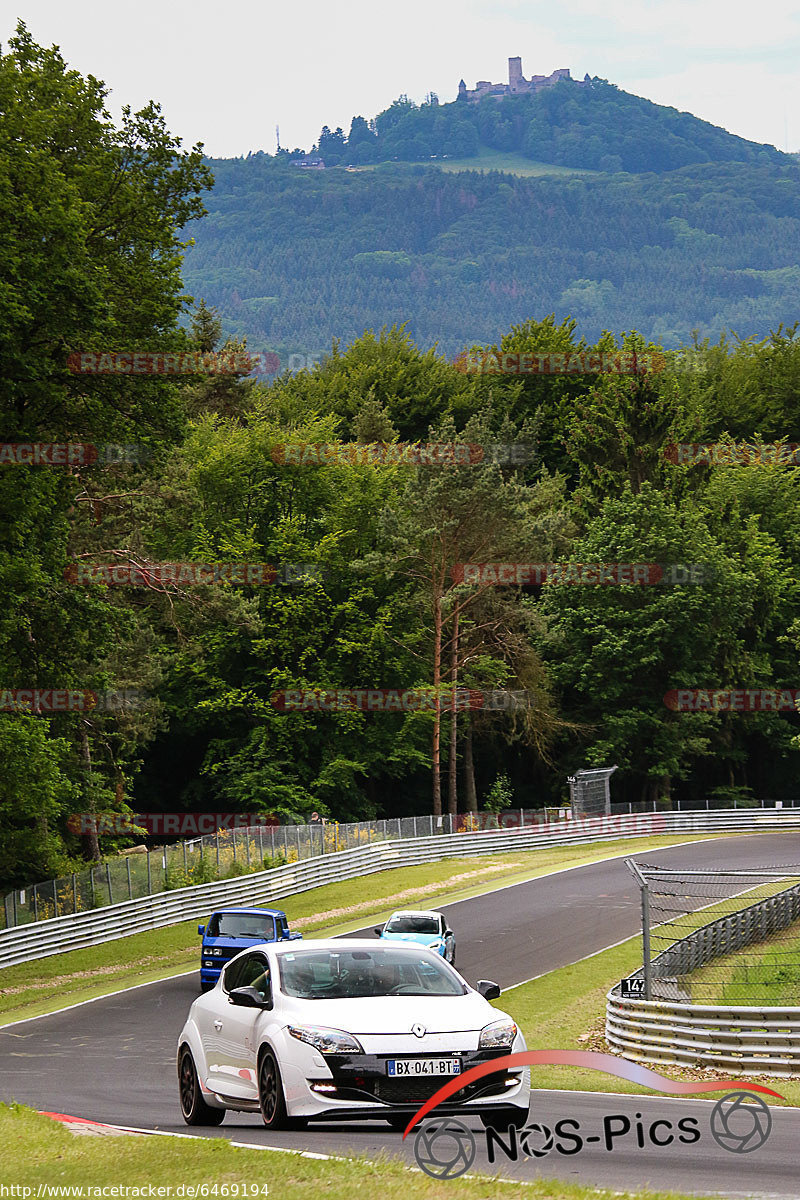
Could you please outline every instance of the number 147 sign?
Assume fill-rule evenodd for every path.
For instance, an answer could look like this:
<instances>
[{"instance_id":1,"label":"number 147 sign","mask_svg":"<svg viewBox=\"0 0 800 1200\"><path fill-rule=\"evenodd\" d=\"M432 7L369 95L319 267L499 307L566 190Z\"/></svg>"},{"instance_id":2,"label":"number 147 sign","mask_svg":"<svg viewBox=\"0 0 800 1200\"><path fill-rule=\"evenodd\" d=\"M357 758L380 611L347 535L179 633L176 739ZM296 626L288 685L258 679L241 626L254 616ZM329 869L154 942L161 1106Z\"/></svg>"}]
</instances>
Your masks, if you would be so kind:
<instances>
[{"instance_id":1,"label":"number 147 sign","mask_svg":"<svg viewBox=\"0 0 800 1200\"><path fill-rule=\"evenodd\" d=\"M621 981L620 988L622 997L645 997L645 981L643 977L638 976L623 978Z\"/></svg>"}]
</instances>

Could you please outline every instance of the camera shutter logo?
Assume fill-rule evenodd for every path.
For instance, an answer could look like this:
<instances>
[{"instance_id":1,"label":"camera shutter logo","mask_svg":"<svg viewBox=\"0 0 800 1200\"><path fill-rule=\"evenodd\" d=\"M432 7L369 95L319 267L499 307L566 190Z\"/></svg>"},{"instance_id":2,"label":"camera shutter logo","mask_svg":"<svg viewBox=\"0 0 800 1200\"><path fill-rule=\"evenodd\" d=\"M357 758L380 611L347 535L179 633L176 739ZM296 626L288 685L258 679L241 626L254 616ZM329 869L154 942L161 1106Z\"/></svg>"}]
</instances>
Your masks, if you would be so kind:
<instances>
[{"instance_id":1,"label":"camera shutter logo","mask_svg":"<svg viewBox=\"0 0 800 1200\"><path fill-rule=\"evenodd\" d=\"M772 1126L772 1117L768 1106L761 1098L749 1092L737 1091L728 1094L718 1101L711 1113L710 1125L712 1136L721 1147L734 1153L749 1153L761 1147L768 1139Z\"/></svg>"},{"instance_id":2,"label":"camera shutter logo","mask_svg":"<svg viewBox=\"0 0 800 1200\"><path fill-rule=\"evenodd\" d=\"M414 1156L420 1168L431 1177L438 1179L451 1179L463 1175L470 1167L475 1159L476 1145L473 1133L460 1121L449 1118L441 1118L427 1121L417 1134L414 1143Z\"/></svg>"},{"instance_id":3,"label":"camera shutter logo","mask_svg":"<svg viewBox=\"0 0 800 1200\"><path fill-rule=\"evenodd\" d=\"M520 1144L524 1152L528 1157L537 1158L545 1157L553 1147L554 1139L552 1130L547 1126L536 1122L527 1126L522 1132L520 1139Z\"/></svg>"}]
</instances>

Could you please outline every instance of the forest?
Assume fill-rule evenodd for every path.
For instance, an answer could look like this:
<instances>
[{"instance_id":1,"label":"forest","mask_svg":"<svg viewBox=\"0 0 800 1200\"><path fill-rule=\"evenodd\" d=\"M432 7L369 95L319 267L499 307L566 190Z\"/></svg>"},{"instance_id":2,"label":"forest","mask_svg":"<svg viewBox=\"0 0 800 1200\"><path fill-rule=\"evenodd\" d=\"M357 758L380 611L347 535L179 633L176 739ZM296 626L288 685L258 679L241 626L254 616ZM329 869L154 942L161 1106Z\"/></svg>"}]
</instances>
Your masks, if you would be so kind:
<instances>
[{"instance_id":1,"label":"forest","mask_svg":"<svg viewBox=\"0 0 800 1200\"><path fill-rule=\"evenodd\" d=\"M607 329L636 330L670 349L734 329L742 337L760 336L783 321L795 302L800 278L800 165L785 155L782 162L714 162L686 166L661 174L584 174L523 178L497 171L447 173L434 166L386 165L354 172L339 168L317 171L294 168L285 160L256 155L247 159L207 161L216 183L205 202L209 215L188 229L184 277L188 289L220 312L226 331L248 341L250 348L277 353L284 367L300 361L290 356L328 353L334 337L349 343L365 331L404 323L416 344L453 357L471 342L496 343L506 329L534 315L553 312L559 322L574 316L585 336L595 341Z\"/></svg>"},{"instance_id":2,"label":"forest","mask_svg":"<svg viewBox=\"0 0 800 1200\"><path fill-rule=\"evenodd\" d=\"M100 81L79 75L21 28L0 59L5 118L0 130L2 446L28 447L0 459L0 694L0 886L59 875L132 839L76 833L74 813L271 812L284 821L476 810L498 786L515 806L535 807L560 801L577 766L616 764L615 799L659 803L794 796L800 743L796 711L676 706L681 689L796 689L800 640L800 468L774 444L800 442L800 339L788 288L798 269L795 166L755 162L680 167L681 208L651 175L629 183L399 175L296 178L291 168L256 160L214 165L171 135L156 104L111 122ZM84 352L242 354L241 336L193 285L210 222L237 252L227 286L245 269L265 296L290 280L307 325L329 334L319 366L298 373L78 374L67 365ZM445 289L434 310L455 351L529 355L663 355L663 370L533 374L470 373L423 329L403 280L438 293L418 261L434 248L462 289L460 312ZM633 266L646 243L692 327L702 327L714 287L769 316L722 337L672 338L615 319L614 289L649 292L647 269ZM589 320L574 284L557 312L538 291L565 228L582 250L561 247L563 280L593 253L618 270ZM408 711L286 705L278 695L366 690L432 691L443 703ZM465 444L488 452L434 463L387 452L369 461L344 449L350 445ZM646 586L622 572L608 585L577 582L586 564L662 564L675 569ZM338 255L351 273L337 284L346 323L331 336L332 308L316 271ZM496 239L509 229L526 244L529 291L515 294L517 261L496 258ZM498 576L464 571L464 564L571 564L576 571ZM456 707L453 692L525 694L519 708ZM47 709L28 700L35 692L111 698ZM286 446L343 446L343 453L292 458ZM391 316L370 328L376 296L391 297ZM677 454L676 444L723 445L716 455ZM600 201L626 223L596 223ZM234 174L253 180L252 192L234 190ZM477 302L508 289L494 310ZM682 239L705 250L672 252ZM491 267L497 287L479 283ZM478 268L470 281L466 246Z\"/></svg>"}]
</instances>

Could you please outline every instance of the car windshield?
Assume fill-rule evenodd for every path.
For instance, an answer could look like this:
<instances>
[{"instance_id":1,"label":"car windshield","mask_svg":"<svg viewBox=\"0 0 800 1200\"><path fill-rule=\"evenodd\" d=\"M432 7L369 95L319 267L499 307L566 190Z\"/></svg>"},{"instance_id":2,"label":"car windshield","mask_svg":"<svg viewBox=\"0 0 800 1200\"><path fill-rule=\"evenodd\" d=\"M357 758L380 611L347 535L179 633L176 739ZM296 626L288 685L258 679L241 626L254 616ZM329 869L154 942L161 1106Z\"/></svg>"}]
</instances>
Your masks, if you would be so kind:
<instances>
[{"instance_id":1,"label":"car windshield","mask_svg":"<svg viewBox=\"0 0 800 1200\"><path fill-rule=\"evenodd\" d=\"M389 933L436 934L440 931L438 918L425 915L400 915L391 918L385 927L384 932Z\"/></svg>"},{"instance_id":2,"label":"car windshield","mask_svg":"<svg viewBox=\"0 0 800 1200\"><path fill-rule=\"evenodd\" d=\"M224 913L213 916L208 925L207 936L216 937L256 937L272 939L274 932L273 919L271 915L267 915L236 913Z\"/></svg>"},{"instance_id":3,"label":"car windshield","mask_svg":"<svg viewBox=\"0 0 800 1200\"><path fill-rule=\"evenodd\" d=\"M289 997L307 999L335 999L400 995L452 996L466 994L466 988L456 974L441 960L426 951L416 953L388 948L373 951L311 950L280 955L281 990Z\"/></svg>"}]
</instances>

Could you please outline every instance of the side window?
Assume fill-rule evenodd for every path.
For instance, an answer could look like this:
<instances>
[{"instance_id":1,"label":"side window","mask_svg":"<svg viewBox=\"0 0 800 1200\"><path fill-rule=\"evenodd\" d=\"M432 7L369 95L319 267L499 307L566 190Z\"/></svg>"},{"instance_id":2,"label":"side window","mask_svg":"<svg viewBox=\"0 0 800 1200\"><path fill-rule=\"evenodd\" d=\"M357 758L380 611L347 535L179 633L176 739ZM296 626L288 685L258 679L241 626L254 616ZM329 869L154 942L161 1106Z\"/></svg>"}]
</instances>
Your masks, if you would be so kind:
<instances>
[{"instance_id":1,"label":"side window","mask_svg":"<svg viewBox=\"0 0 800 1200\"><path fill-rule=\"evenodd\" d=\"M223 984L224 990L229 993L233 989L238 987L257 986L264 996L269 993L269 965L262 955L251 954L239 958L226 969Z\"/></svg>"},{"instance_id":2,"label":"side window","mask_svg":"<svg viewBox=\"0 0 800 1200\"><path fill-rule=\"evenodd\" d=\"M281 917L276 918L277 928L277 937L279 941L287 931L287 925L286 918L281 916Z\"/></svg>"}]
</instances>

